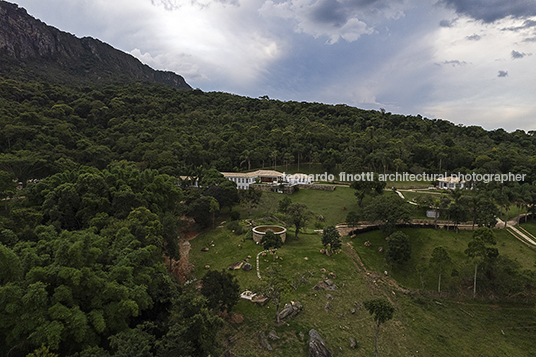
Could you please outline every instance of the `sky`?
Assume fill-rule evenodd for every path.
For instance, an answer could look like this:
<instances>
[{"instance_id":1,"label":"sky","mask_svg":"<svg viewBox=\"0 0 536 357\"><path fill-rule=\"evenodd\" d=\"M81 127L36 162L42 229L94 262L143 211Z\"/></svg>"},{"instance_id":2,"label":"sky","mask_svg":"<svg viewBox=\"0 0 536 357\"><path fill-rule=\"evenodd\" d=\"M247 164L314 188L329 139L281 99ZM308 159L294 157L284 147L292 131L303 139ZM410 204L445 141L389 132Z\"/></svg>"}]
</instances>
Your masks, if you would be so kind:
<instances>
[{"instance_id":1,"label":"sky","mask_svg":"<svg viewBox=\"0 0 536 357\"><path fill-rule=\"evenodd\" d=\"M266 95L273 99L349 105L365 109L383 109L392 113L442 119L466 126L481 126L488 130L503 128L510 132L519 129L527 131L536 130L536 1L531 0L146 0L9 0L26 9L29 14L52 26L80 37L93 37L131 54L155 69L172 71L182 75L191 86L206 91L221 91L255 98Z\"/></svg>"}]
</instances>

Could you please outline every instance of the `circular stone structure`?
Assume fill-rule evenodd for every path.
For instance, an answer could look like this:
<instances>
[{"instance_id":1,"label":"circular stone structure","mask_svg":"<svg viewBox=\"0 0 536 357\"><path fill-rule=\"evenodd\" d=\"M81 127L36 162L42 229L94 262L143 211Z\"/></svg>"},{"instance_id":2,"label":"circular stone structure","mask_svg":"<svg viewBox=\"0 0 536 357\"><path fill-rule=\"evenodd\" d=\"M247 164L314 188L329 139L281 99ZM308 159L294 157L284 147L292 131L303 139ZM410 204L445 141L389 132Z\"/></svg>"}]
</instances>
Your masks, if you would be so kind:
<instances>
[{"instance_id":1,"label":"circular stone structure","mask_svg":"<svg viewBox=\"0 0 536 357\"><path fill-rule=\"evenodd\" d=\"M253 233L253 238L255 242L260 243L260 242L265 234L270 231L274 233L275 235L279 235L280 236L283 243L285 242L287 229L281 226L273 225L262 225L260 226L254 227L252 231Z\"/></svg>"}]
</instances>

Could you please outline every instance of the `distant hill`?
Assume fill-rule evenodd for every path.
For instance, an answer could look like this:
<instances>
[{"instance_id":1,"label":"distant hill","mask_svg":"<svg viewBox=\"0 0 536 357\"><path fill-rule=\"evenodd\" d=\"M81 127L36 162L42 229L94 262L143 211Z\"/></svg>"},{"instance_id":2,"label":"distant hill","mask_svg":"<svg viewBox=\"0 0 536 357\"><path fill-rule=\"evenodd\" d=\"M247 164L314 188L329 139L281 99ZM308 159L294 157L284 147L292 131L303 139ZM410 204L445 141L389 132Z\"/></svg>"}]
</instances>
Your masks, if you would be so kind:
<instances>
[{"instance_id":1,"label":"distant hill","mask_svg":"<svg viewBox=\"0 0 536 357\"><path fill-rule=\"evenodd\" d=\"M88 37L80 38L52 27L32 17L23 9L14 4L0 0L0 75L13 78L50 81L61 84L117 84L137 81L162 84L183 90L192 90L183 77L172 72L154 70L134 57L96 39Z\"/></svg>"}]
</instances>

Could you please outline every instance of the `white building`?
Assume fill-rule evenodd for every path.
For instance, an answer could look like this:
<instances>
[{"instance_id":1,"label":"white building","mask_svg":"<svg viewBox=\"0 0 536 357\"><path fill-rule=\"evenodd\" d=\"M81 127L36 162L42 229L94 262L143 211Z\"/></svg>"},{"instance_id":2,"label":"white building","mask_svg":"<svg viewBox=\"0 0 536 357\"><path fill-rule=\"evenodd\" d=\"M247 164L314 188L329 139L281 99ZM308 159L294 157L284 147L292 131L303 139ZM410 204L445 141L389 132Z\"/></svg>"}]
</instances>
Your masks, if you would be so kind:
<instances>
[{"instance_id":1,"label":"white building","mask_svg":"<svg viewBox=\"0 0 536 357\"><path fill-rule=\"evenodd\" d=\"M460 178L455 176L452 176L444 178L439 178L438 181L438 185L440 189L450 189L455 190L453 189L459 188L461 189L466 188L466 181L460 180Z\"/></svg>"},{"instance_id":2,"label":"white building","mask_svg":"<svg viewBox=\"0 0 536 357\"><path fill-rule=\"evenodd\" d=\"M254 172L245 173L229 172L221 172L226 178L236 183L238 189L246 190L249 189L249 185L257 182L262 183L278 184L283 182L284 174L277 171L271 170L258 170Z\"/></svg>"},{"instance_id":3,"label":"white building","mask_svg":"<svg viewBox=\"0 0 536 357\"><path fill-rule=\"evenodd\" d=\"M286 175L283 173L273 170L257 170L257 171L245 173L229 172L221 172L228 179L236 183L238 189L247 190L250 184L258 183L273 184L280 184L280 183L293 185L300 184L310 184L312 180L309 175L298 173L291 175Z\"/></svg>"}]
</instances>

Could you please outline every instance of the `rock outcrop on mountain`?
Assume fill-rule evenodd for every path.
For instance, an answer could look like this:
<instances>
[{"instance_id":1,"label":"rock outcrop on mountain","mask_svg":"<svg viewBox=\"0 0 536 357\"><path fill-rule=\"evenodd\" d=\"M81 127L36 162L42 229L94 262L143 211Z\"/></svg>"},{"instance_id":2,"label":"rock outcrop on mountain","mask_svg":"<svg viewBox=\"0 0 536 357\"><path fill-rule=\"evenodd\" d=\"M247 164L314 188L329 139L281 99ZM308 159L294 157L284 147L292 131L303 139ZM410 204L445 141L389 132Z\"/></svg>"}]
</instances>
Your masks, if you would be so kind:
<instances>
[{"instance_id":1,"label":"rock outcrop on mountain","mask_svg":"<svg viewBox=\"0 0 536 357\"><path fill-rule=\"evenodd\" d=\"M183 77L172 72L154 70L131 55L118 50L103 42L90 37L78 38L71 34L61 31L38 20L29 15L26 10L14 4L0 0L0 74L9 77L44 80L64 84L82 84L91 83L114 84L133 82L133 81L164 84L182 90L192 90Z\"/></svg>"}]
</instances>

